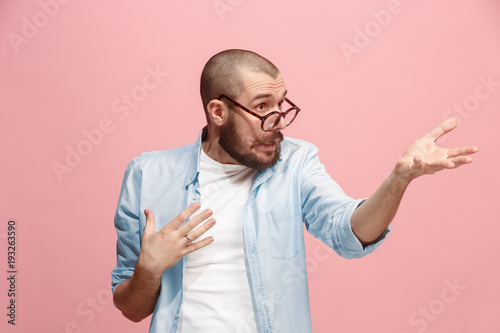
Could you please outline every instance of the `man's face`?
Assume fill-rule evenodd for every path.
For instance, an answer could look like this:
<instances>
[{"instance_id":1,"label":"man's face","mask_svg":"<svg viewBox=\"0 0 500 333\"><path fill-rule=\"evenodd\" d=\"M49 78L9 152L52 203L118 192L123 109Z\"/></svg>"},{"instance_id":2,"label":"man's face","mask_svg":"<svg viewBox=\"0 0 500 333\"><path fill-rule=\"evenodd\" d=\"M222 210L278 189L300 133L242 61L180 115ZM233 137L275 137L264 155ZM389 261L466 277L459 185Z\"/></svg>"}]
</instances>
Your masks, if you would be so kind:
<instances>
[{"instance_id":1,"label":"man's face","mask_svg":"<svg viewBox=\"0 0 500 333\"><path fill-rule=\"evenodd\" d=\"M256 117L251 115L236 106L229 110L227 122L222 126L219 141L219 145L238 163L257 170L261 170L274 166L280 157L280 142L284 139L280 129L284 128L284 123L282 119L275 129L269 132L264 132L261 128L261 121ZM264 73L242 72L242 87L240 95L234 98L239 103L262 116L274 110L279 110L279 106L284 100L286 93L286 89L283 78L279 75L276 80Z\"/></svg>"}]
</instances>

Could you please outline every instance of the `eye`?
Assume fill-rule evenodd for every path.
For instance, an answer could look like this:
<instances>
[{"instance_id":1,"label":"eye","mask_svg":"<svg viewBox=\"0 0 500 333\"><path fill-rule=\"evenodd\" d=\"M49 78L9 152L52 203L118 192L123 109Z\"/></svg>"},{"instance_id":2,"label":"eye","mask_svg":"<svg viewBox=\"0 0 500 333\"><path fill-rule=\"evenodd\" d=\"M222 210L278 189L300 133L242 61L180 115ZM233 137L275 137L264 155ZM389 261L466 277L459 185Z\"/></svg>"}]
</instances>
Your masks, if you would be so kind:
<instances>
[{"instance_id":1,"label":"eye","mask_svg":"<svg viewBox=\"0 0 500 333\"><path fill-rule=\"evenodd\" d=\"M283 100L278 103L278 107L280 111L284 111L283 108L286 108L288 106L285 102L285 100Z\"/></svg>"},{"instance_id":2,"label":"eye","mask_svg":"<svg viewBox=\"0 0 500 333\"><path fill-rule=\"evenodd\" d=\"M259 111L265 111L266 109L266 104L264 103L260 103L262 104L257 105L256 110Z\"/></svg>"}]
</instances>

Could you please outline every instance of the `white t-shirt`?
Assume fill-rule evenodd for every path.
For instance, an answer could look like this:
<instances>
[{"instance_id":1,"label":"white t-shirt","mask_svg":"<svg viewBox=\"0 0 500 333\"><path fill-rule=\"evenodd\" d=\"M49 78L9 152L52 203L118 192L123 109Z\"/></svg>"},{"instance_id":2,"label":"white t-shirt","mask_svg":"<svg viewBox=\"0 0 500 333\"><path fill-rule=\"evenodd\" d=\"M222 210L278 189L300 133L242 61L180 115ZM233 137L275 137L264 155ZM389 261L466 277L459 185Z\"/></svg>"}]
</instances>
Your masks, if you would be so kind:
<instances>
[{"instance_id":1,"label":"white t-shirt","mask_svg":"<svg viewBox=\"0 0 500 333\"><path fill-rule=\"evenodd\" d=\"M241 165L221 164L208 157L201 149L199 181L201 196L201 205L200 212L207 208L211 208L217 224L206 232L200 239L210 236L214 236L214 242L206 247L188 254L187 259L187 265L183 281L183 298L177 332L187 333L196 332L210 333L237 332L257 332L254 316L249 285L245 267L242 222L243 210L253 183L257 174L256 170Z\"/></svg>"}]
</instances>

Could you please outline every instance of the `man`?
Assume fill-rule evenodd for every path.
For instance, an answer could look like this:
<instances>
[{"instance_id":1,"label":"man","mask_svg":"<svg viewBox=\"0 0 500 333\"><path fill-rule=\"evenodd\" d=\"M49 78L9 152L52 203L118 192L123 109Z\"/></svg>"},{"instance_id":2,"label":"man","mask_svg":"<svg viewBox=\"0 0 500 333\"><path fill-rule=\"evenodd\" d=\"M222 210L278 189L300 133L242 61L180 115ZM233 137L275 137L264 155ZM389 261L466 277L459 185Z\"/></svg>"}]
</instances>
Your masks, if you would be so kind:
<instances>
[{"instance_id":1,"label":"man","mask_svg":"<svg viewBox=\"0 0 500 333\"><path fill-rule=\"evenodd\" d=\"M316 154L317 150L313 145L297 139L283 138L281 131L293 122L300 110L287 97L286 86L278 69L266 59L250 51L226 50L215 55L206 63L201 76L201 93L207 124L194 144L163 151L141 154L130 163L126 170L115 219L117 234L117 265L112 274L112 286L115 304L127 318L138 322L153 313L149 332L311 332L302 222L308 231L345 258L358 258L372 252L388 235L389 227L405 190L412 179L444 169L451 169L473 161L469 155L478 151L477 147L450 149L439 148L435 143L438 138L456 127L456 120L448 120L409 146L384 183L367 200L355 200L347 196L325 171Z\"/></svg>"}]
</instances>

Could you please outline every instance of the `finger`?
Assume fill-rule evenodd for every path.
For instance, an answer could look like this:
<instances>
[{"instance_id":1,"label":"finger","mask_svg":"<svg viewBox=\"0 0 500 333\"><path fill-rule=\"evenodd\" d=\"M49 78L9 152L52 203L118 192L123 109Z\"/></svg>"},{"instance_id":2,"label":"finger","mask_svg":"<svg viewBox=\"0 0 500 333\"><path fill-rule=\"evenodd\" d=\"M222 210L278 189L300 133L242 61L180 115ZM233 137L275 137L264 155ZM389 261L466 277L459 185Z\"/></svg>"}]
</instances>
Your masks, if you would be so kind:
<instances>
[{"instance_id":1,"label":"finger","mask_svg":"<svg viewBox=\"0 0 500 333\"><path fill-rule=\"evenodd\" d=\"M468 164L472 162L472 157L468 156L461 156L457 157L448 159L450 161L454 163L454 168L464 164Z\"/></svg>"},{"instance_id":2,"label":"finger","mask_svg":"<svg viewBox=\"0 0 500 333\"><path fill-rule=\"evenodd\" d=\"M202 206L199 202L195 202L189 206L178 215L169 223L165 226L171 228L178 229L181 224L183 223Z\"/></svg>"},{"instance_id":3,"label":"finger","mask_svg":"<svg viewBox=\"0 0 500 333\"><path fill-rule=\"evenodd\" d=\"M448 169L452 169L457 168L462 165L471 163L472 161L472 157L468 156L457 156L459 157L450 158L446 160L436 163L431 166L436 172L445 168Z\"/></svg>"},{"instance_id":4,"label":"finger","mask_svg":"<svg viewBox=\"0 0 500 333\"><path fill-rule=\"evenodd\" d=\"M200 237L208 230L213 227L216 223L215 219L212 218L208 220L199 227L188 233L188 236L189 238L192 242L196 240Z\"/></svg>"},{"instance_id":5,"label":"finger","mask_svg":"<svg viewBox=\"0 0 500 333\"><path fill-rule=\"evenodd\" d=\"M424 161L423 160L420 156L415 156L413 159L413 168L415 168L417 170L422 171L424 169L425 165Z\"/></svg>"},{"instance_id":6,"label":"finger","mask_svg":"<svg viewBox=\"0 0 500 333\"><path fill-rule=\"evenodd\" d=\"M431 137L434 141L438 139L440 137L457 127L458 123L455 119L451 118L443 122L438 126L431 131L425 135Z\"/></svg>"},{"instance_id":7,"label":"finger","mask_svg":"<svg viewBox=\"0 0 500 333\"><path fill-rule=\"evenodd\" d=\"M439 171L445 169L451 169L455 167L455 165L452 159L447 159L437 162L433 162L435 163L430 164L430 166L434 172Z\"/></svg>"},{"instance_id":8,"label":"finger","mask_svg":"<svg viewBox=\"0 0 500 333\"><path fill-rule=\"evenodd\" d=\"M198 242L189 244L186 248L186 253L184 254L188 254L195 251L200 249L210 244L214 241L214 239L211 235L210 237L207 237L202 240Z\"/></svg>"},{"instance_id":9,"label":"finger","mask_svg":"<svg viewBox=\"0 0 500 333\"><path fill-rule=\"evenodd\" d=\"M448 157L454 157L468 155L475 153L479 151L478 147L474 146L469 146L467 147L458 148L450 149L448 151Z\"/></svg>"},{"instance_id":10,"label":"finger","mask_svg":"<svg viewBox=\"0 0 500 333\"><path fill-rule=\"evenodd\" d=\"M153 213L149 209L145 209L144 212L146 219L144 232L155 232L155 221Z\"/></svg>"},{"instance_id":11,"label":"finger","mask_svg":"<svg viewBox=\"0 0 500 333\"><path fill-rule=\"evenodd\" d=\"M214 213L211 209L207 209L202 212L189 220L186 224L179 228L179 232L183 235L187 234L192 231L195 227L208 218Z\"/></svg>"}]
</instances>

